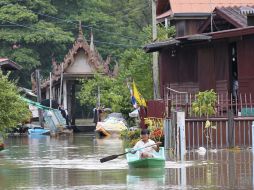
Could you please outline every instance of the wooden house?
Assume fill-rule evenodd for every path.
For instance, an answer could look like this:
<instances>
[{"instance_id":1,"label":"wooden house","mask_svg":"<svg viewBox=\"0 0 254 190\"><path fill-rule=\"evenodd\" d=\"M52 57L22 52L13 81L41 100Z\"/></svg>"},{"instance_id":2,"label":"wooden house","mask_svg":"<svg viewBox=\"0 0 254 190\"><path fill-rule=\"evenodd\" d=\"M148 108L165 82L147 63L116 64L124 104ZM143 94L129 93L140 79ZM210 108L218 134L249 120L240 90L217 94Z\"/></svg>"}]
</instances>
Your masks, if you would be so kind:
<instances>
[{"instance_id":1,"label":"wooden house","mask_svg":"<svg viewBox=\"0 0 254 190\"><path fill-rule=\"evenodd\" d=\"M239 83L239 93L250 93L254 94L254 70L252 69L254 66L254 26L248 26L248 23L253 23L247 20L253 15L253 13L250 6L248 12L240 11L241 7L229 8L222 7L224 8L217 8L214 10L215 18L215 24L217 27L218 31L212 32L209 31L209 27L206 21L200 27L200 32L209 32L178 37L161 42L156 42L145 46L144 48L146 52L150 52L159 51L160 91L161 89L161 95L163 96L165 86L168 86L176 90L195 93L196 92L214 88L219 93L232 93L233 87L233 80L235 76ZM247 9L243 7L242 6L242 11ZM222 10L223 10L225 14L221 14ZM235 14L232 13L234 9Z\"/></svg>"},{"instance_id":2,"label":"wooden house","mask_svg":"<svg viewBox=\"0 0 254 190\"><path fill-rule=\"evenodd\" d=\"M254 0L226 0L222 1L214 0L158 0L157 7L157 22L165 24L167 26L176 26L176 35L177 37L199 33L200 28L207 19L211 16L213 11L215 7L222 7L245 6L254 6ZM208 24L209 26L209 21Z\"/></svg>"}]
</instances>

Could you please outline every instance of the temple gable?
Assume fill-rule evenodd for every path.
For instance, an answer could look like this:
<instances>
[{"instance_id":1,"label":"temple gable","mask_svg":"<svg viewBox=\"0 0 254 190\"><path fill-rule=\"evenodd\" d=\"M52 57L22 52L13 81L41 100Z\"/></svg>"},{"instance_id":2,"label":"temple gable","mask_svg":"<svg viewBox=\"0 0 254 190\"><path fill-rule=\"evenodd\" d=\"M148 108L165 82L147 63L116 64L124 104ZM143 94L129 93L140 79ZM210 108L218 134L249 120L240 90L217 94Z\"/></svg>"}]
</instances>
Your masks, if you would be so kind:
<instances>
[{"instance_id":1,"label":"temple gable","mask_svg":"<svg viewBox=\"0 0 254 190\"><path fill-rule=\"evenodd\" d=\"M78 51L78 52L74 57L73 65L72 63L67 69L66 67L65 73L72 74L92 74L94 73L94 69L92 67L89 63L89 59L87 55L86 55L84 50L82 49Z\"/></svg>"}]
</instances>

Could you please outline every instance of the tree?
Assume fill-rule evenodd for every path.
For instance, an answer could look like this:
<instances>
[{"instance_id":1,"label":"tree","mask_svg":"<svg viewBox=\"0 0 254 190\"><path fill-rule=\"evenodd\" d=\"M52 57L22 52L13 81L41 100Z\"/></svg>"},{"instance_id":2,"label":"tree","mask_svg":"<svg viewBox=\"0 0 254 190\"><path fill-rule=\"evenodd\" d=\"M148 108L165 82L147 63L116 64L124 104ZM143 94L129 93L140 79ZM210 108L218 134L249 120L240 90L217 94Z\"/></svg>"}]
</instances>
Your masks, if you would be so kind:
<instances>
[{"instance_id":1,"label":"tree","mask_svg":"<svg viewBox=\"0 0 254 190\"><path fill-rule=\"evenodd\" d=\"M37 68L41 69L42 76L47 76L51 69L51 61L53 57L59 63L62 61L69 48L72 44L78 32L78 21L81 19L85 37L89 42L90 38L89 36L91 29L94 34L94 42L101 55L105 59L107 55L111 55L113 62L119 60L119 54L127 49L141 46L143 42L139 40L139 32L151 22L151 8L148 0L128 0L102 0L38 0L34 1L28 0L24 1L6 0L1 0L0 5L0 57L8 57L23 66L23 70L18 73L19 78L18 85L26 87L31 87L30 82L30 74Z\"/></svg>"},{"instance_id":2,"label":"tree","mask_svg":"<svg viewBox=\"0 0 254 190\"><path fill-rule=\"evenodd\" d=\"M72 33L63 31L63 29L56 24L48 21L44 14L52 16L57 15L57 9L51 4L49 0L25 1L3 0L0 3L0 57L7 57L19 63L24 69L18 73L20 78L19 85L30 87L30 73L36 68L42 67L45 74L51 69L51 59L56 58L63 57L67 50L67 44L71 43L74 39Z\"/></svg>"},{"instance_id":3,"label":"tree","mask_svg":"<svg viewBox=\"0 0 254 190\"><path fill-rule=\"evenodd\" d=\"M142 49L138 48L132 48L127 50L120 54L119 65L119 73L115 78L97 74L95 78L91 80L87 81L83 81L82 89L78 97L82 105L89 105L96 106L97 101L98 87L100 87L101 100L101 104L111 107L113 111L121 112L127 115L133 109L131 104L130 97L130 92L127 86L127 81L130 81L134 80L140 92L145 99L151 99L153 95L152 66L151 55L145 53ZM148 43L151 41L152 31L150 26L144 28L142 32L138 35L140 41L143 41L143 43ZM166 29L162 27L159 27L159 35L160 39L164 39L174 35L174 28Z\"/></svg>"},{"instance_id":4,"label":"tree","mask_svg":"<svg viewBox=\"0 0 254 190\"><path fill-rule=\"evenodd\" d=\"M7 132L6 131L16 126L23 121L28 120L30 117L30 112L28 108L28 106L20 97L17 90L15 83L8 80L8 74L6 77L0 70L0 123L0 134L3 135Z\"/></svg>"}]
</instances>

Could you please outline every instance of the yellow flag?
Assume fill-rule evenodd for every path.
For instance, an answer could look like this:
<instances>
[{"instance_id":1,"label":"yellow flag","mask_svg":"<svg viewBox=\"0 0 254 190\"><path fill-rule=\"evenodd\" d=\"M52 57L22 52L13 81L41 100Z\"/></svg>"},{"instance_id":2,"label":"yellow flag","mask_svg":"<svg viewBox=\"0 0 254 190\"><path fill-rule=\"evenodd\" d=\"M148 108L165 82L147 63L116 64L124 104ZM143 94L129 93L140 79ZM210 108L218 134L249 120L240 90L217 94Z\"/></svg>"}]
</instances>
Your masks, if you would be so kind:
<instances>
[{"instance_id":1,"label":"yellow flag","mask_svg":"<svg viewBox=\"0 0 254 190\"><path fill-rule=\"evenodd\" d=\"M146 106L146 101L145 100L139 92L134 81L133 82L133 95L135 98L137 102L140 106L142 106L146 107L147 105Z\"/></svg>"}]
</instances>

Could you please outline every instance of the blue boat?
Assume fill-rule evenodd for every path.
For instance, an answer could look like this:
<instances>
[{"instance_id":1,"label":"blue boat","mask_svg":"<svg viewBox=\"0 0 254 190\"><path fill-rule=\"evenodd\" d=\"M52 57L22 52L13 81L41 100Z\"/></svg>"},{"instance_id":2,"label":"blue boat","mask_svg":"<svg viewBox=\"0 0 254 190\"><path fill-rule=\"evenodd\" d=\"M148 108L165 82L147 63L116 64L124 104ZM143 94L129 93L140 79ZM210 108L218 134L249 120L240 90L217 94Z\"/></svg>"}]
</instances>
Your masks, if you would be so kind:
<instances>
[{"instance_id":1,"label":"blue boat","mask_svg":"<svg viewBox=\"0 0 254 190\"><path fill-rule=\"evenodd\" d=\"M40 127L34 127L36 128L28 129L28 133L32 135L32 134L37 135L49 135L50 134L50 130L49 129L45 129Z\"/></svg>"}]
</instances>

